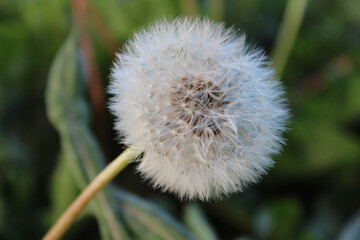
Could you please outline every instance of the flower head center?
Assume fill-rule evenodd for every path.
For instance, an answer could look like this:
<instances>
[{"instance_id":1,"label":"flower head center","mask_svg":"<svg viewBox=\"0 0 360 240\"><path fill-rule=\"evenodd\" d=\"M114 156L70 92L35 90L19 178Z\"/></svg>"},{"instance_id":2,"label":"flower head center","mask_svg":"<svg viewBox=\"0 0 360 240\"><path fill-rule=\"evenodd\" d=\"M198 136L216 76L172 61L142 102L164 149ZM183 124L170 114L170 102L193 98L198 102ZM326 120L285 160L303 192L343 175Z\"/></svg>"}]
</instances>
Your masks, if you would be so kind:
<instances>
[{"instance_id":1,"label":"flower head center","mask_svg":"<svg viewBox=\"0 0 360 240\"><path fill-rule=\"evenodd\" d=\"M224 107L228 102L224 100L224 92L215 84L211 81L207 81L202 77L192 77L194 78L182 77L173 88L171 99L171 103L173 110L170 114L172 119L179 119L187 125L191 129L192 133L200 137L204 135L211 136L218 134L222 124L225 120L224 115Z\"/></svg>"}]
</instances>

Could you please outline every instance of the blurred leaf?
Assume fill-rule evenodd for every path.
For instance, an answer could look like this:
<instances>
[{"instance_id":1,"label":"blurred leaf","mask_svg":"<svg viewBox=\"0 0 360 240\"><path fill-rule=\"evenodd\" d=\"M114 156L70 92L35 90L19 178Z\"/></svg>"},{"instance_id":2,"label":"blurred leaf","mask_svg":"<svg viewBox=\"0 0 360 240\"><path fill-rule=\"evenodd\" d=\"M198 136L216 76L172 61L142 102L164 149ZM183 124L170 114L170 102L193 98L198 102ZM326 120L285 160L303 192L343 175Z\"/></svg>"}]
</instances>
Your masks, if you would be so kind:
<instances>
[{"instance_id":1,"label":"blurred leaf","mask_svg":"<svg viewBox=\"0 0 360 240\"><path fill-rule=\"evenodd\" d=\"M325 240L332 239L332 236L337 236L335 234L338 230L339 224L339 220L334 208L329 204L328 199L324 198L313 204L315 205L315 213L310 216L310 219L306 225L306 230L308 234L316 239Z\"/></svg>"},{"instance_id":2,"label":"blurred leaf","mask_svg":"<svg viewBox=\"0 0 360 240\"><path fill-rule=\"evenodd\" d=\"M68 163L61 153L57 161L57 165L51 179L50 189L52 208L50 213L49 211L49 222L55 222L57 219L67 208L77 196L79 193L79 189L74 181L71 173L68 168L67 163Z\"/></svg>"},{"instance_id":3,"label":"blurred leaf","mask_svg":"<svg viewBox=\"0 0 360 240\"><path fill-rule=\"evenodd\" d=\"M297 236L297 239L300 240L319 240L319 238L313 233L310 231L306 230L304 231Z\"/></svg>"},{"instance_id":4,"label":"blurred leaf","mask_svg":"<svg viewBox=\"0 0 360 240\"><path fill-rule=\"evenodd\" d=\"M199 205L193 204L187 204L184 211L184 221L185 223L192 232L196 235L199 240L213 240L218 239L214 231L209 224L204 213L200 207Z\"/></svg>"},{"instance_id":5,"label":"blurred leaf","mask_svg":"<svg viewBox=\"0 0 360 240\"><path fill-rule=\"evenodd\" d=\"M225 198L220 202L216 202L210 203L206 210L211 211L212 215L216 215L216 219L226 226L231 226L239 231L246 232L252 232L253 224L253 218L254 208L258 208L257 204L248 192L246 195L239 193L240 194L234 195L227 199Z\"/></svg>"},{"instance_id":6,"label":"blurred leaf","mask_svg":"<svg viewBox=\"0 0 360 240\"><path fill-rule=\"evenodd\" d=\"M253 240L253 238L240 236L238 237L237 237L233 240Z\"/></svg>"},{"instance_id":7,"label":"blurred leaf","mask_svg":"<svg viewBox=\"0 0 360 240\"><path fill-rule=\"evenodd\" d=\"M118 189L113 191L113 193L116 198L119 211L124 212L124 219L139 239L180 239L195 239L195 237L182 225L174 219L162 209L156 205L148 201L142 199L124 191Z\"/></svg>"},{"instance_id":8,"label":"blurred leaf","mask_svg":"<svg viewBox=\"0 0 360 240\"><path fill-rule=\"evenodd\" d=\"M1 195L0 197L0 231L2 231L4 226L3 223L3 219L5 214L4 213L4 205ZM0 235L1 237L1 233Z\"/></svg>"},{"instance_id":9,"label":"blurred leaf","mask_svg":"<svg viewBox=\"0 0 360 240\"><path fill-rule=\"evenodd\" d=\"M296 199L292 199L278 199L271 202L261 210L258 213L254 223L255 230L258 237L262 239L266 239L270 238L277 239L291 239L291 236L294 236L295 231L301 219L301 209L299 204Z\"/></svg>"},{"instance_id":10,"label":"blurred leaf","mask_svg":"<svg viewBox=\"0 0 360 240\"><path fill-rule=\"evenodd\" d=\"M358 212L350 221L344 228L341 232L339 239L340 240L359 240L360 238L360 212Z\"/></svg>"},{"instance_id":11,"label":"blurred leaf","mask_svg":"<svg viewBox=\"0 0 360 240\"><path fill-rule=\"evenodd\" d=\"M70 171L79 189L83 189L96 175L103 167L105 161L99 150L97 144L88 127L88 107L84 96L85 84L84 78L81 69L79 53L77 48L79 33L74 29L56 56L50 71L46 95L48 117L60 134L62 152L63 156L66 160ZM102 239L128 239L127 234L122 226L119 218L115 215L111 209L110 200L107 193L101 192L95 198L91 205L99 223Z\"/></svg>"}]
</instances>

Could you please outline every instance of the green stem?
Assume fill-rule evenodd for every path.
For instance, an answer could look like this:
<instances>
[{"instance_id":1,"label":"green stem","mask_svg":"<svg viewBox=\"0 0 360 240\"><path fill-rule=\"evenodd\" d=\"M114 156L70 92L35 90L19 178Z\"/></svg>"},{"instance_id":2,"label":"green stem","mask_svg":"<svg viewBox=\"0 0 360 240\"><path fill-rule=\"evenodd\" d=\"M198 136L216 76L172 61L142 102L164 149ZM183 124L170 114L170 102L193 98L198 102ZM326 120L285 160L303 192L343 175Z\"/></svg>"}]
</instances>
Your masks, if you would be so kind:
<instances>
[{"instance_id":1,"label":"green stem","mask_svg":"<svg viewBox=\"0 0 360 240\"><path fill-rule=\"evenodd\" d=\"M306 7L308 0L288 0L287 3L282 23L278 34L273 52L273 58L274 66L278 74L281 74L284 68L290 52L292 48L302 20Z\"/></svg>"},{"instance_id":2,"label":"green stem","mask_svg":"<svg viewBox=\"0 0 360 240\"><path fill-rule=\"evenodd\" d=\"M224 15L224 1L222 0L209 0L209 14L214 20L219 21L223 21Z\"/></svg>"},{"instance_id":3,"label":"green stem","mask_svg":"<svg viewBox=\"0 0 360 240\"><path fill-rule=\"evenodd\" d=\"M187 16L196 16L198 13L198 5L197 0L180 0L180 6L182 10L182 13Z\"/></svg>"},{"instance_id":4,"label":"green stem","mask_svg":"<svg viewBox=\"0 0 360 240\"><path fill-rule=\"evenodd\" d=\"M43 239L46 240L51 240L60 239L66 231L76 218L87 205L94 196L101 190L120 172L134 159L141 153L137 152L134 148L130 147L121 154L114 160L101 172L97 176L85 189L75 200L46 234Z\"/></svg>"}]
</instances>

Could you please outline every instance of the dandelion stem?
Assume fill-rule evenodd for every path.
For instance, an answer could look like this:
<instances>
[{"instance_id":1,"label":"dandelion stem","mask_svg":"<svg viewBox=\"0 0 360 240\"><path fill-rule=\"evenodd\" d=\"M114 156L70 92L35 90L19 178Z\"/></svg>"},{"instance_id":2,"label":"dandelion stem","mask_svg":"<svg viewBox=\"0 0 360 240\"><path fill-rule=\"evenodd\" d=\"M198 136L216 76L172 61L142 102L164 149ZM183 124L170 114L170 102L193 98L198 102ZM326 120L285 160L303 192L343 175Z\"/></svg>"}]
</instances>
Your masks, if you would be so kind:
<instances>
[{"instance_id":1,"label":"dandelion stem","mask_svg":"<svg viewBox=\"0 0 360 240\"><path fill-rule=\"evenodd\" d=\"M52 227L47 233L42 240L51 240L60 239L72 223L81 212L94 197L101 190L120 172L134 159L139 155L139 152L134 149L135 148L130 147L121 154L114 160L101 172L98 175L85 189L75 200L67 209Z\"/></svg>"},{"instance_id":2,"label":"dandelion stem","mask_svg":"<svg viewBox=\"0 0 360 240\"><path fill-rule=\"evenodd\" d=\"M275 44L272 56L273 58L274 66L278 74L281 74L284 68L291 50L295 41L296 37L302 21L307 4L308 0L288 0L287 3L283 19Z\"/></svg>"}]
</instances>

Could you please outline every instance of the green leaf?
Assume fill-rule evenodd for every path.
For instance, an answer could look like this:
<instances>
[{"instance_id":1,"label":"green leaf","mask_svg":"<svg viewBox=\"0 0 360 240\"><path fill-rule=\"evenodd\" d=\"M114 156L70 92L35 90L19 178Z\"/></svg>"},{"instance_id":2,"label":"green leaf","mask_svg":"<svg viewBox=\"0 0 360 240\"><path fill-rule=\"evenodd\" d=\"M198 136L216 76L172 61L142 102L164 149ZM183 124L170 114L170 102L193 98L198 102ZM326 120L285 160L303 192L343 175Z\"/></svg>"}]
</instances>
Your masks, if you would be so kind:
<instances>
[{"instance_id":1,"label":"green leaf","mask_svg":"<svg viewBox=\"0 0 360 240\"><path fill-rule=\"evenodd\" d=\"M166 239L171 240L192 239L196 239L189 231L158 206L148 201L142 199L124 191L118 189L113 191L114 196L116 197L118 210L124 213L124 219L139 239Z\"/></svg>"},{"instance_id":2,"label":"green leaf","mask_svg":"<svg viewBox=\"0 0 360 240\"><path fill-rule=\"evenodd\" d=\"M198 239L203 240L213 240L217 239L217 237L214 231L209 224L202 210L199 205L193 204L189 204L185 206L184 215L184 221L189 228L195 234Z\"/></svg>"},{"instance_id":3,"label":"green leaf","mask_svg":"<svg viewBox=\"0 0 360 240\"><path fill-rule=\"evenodd\" d=\"M71 174L76 184L79 189L84 189L103 167L105 162L97 144L89 128L88 123L89 109L84 95L85 91L85 82L82 71L78 48L79 33L75 30L73 30L55 58L50 71L46 93L46 100L47 112L50 120L60 134L62 154L66 160L69 167L68 170ZM121 224L120 219L112 210L111 203L108 193L105 191L98 194L96 198L92 201L90 205L99 223L102 239L130 239Z\"/></svg>"},{"instance_id":4,"label":"green leaf","mask_svg":"<svg viewBox=\"0 0 360 240\"><path fill-rule=\"evenodd\" d=\"M57 165L52 176L50 187L51 186L50 192L51 196L52 209L48 214L49 222L55 222L59 216L63 213L76 197L79 193L79 189L74 182L71 174L67 165L67 162L62 153L57 160Z\"/></svg>"}]
</instances>

